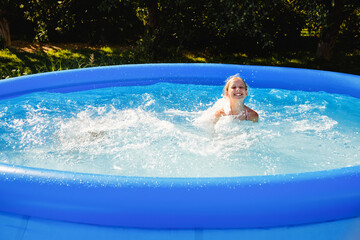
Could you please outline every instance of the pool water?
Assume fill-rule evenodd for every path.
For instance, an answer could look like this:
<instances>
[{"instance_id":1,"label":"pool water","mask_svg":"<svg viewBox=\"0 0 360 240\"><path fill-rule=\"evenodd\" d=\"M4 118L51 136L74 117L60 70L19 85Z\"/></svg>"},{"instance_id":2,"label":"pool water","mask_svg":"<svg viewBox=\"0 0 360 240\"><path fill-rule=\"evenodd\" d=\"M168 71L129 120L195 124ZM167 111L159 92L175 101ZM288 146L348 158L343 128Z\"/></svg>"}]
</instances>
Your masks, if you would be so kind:
<instances>
[{"instance_id":1,"label":"pool water","mask_svg":"<svg viewBox=\"0 0 360 240\"><path fill-rule=\"evenodd\" d=\"M115 87L68 93L57 93L39 92L0 101L0 162L11 164L51 169L80 172L130 176L171 177L225 177L282 174L324 170L359 165L360 141L360 99L342 95L330 94L323 92L308 92L273 89L264 89L250 88L246 105L258 112L260 119L259 123L254 123L236 120L231 117L222 117L215 125L211 123L210 108L221 98L222 86L160 83L147 86Z\"/></svg>"}]
</instances>

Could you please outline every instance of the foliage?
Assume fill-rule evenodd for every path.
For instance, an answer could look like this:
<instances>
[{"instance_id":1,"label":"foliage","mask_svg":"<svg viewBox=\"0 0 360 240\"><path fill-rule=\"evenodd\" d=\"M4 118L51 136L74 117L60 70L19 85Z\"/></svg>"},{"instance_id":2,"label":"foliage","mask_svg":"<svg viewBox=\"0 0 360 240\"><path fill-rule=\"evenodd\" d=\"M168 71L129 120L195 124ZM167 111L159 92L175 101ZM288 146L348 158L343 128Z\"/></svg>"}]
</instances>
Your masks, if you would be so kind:
<instances>
[{"instance_id":1,"label":"foliage","mask_svg":"<svg viewBox=\"0 0 360 240\"><path fill-rule=\"evenodd\" d=\"M68 13L67 14L73 18L72 22L65 24L63 28L59 29L59 35L64 34L66 39L73 39L73 35L77 37L76 41L95 43L113 42L120 43L125 43L130 40L138 38L139 31L140 33L143 27L141 22L137 17L133 4L117 0L92 0L90 5L88 0L77 0L75 1L71 1L71 5L67 9Z\"/></svg>"},{"instance_id":2,"label":"foliage","mask_svg":"<svg viewBox=\"0 0 360 240\"><path fill-rule=\"evenodd\" d=\"M315 0L311 1L303 0L293 0L292 2L293 6L306 12L307 20L307 27L315 31L319 30L322 28L329 27L330 21L329 23L329 18L333 10L342 6L342 13L344 18L347 19L347 17L353 14L357 14L360 8L360 1L356 0Z\"/></svg>"},{"instance_id":3,"label":"foliage","mask_svg":"<svg viewBox=\"0 0 360 240\"><path fill-rule=\"evenodd\" d=\"M128 2L117 0L93 0L89 1L85 0L66 0L58 1L36 0L20 0L18 1L8 1L9 3L0 7L4 8L21 18L22 17L32 24L34 33L34 40L39 42L58 41L78 41L95 43L104 42L124 42L135 37L137 38L143 27L135 12L134 5Z\"/></svg>"},{"instance_id":4,"label":"foliage","mask_svg":"<svg viewBox=\"0 0 360 240\"><path fill-rule=\"evenodd\" d=\"M191 2L183 0L177 0L173 1L159 1L159 9L158 24L150 37L144 38L145 44L152 45L147 42L152 41L154 47L163 46L167 47L170 45L179 47L192 48L206 47L212 49L225 50L223 49L240 50L253 49L256 51L263 51L276 47L283 46L284 42L293 40L299 37L299 33L304 22L303 16L299 12L292 11L291 7L286 1L278 0L272 1L266 0L260 1L246 0L242 1L232 0L221 1L215 0L200 0ZM157 53L162 49L156 49Z\"/></svg>"},{"instance_id":5,"label":"foliage","mask_svg":"<svg viewBox=\"0 0 360 240\"><path fill-rule=\"evenodd\" d=\"M300 33L306 29L309 36L319 38L320 33L332 24L331 19L331 12L339 3L343 5L344 22L341 28L340 34L348 39L358 36L359 28L359 19L360 0L259 0L199 0L195 1L181 0L174 0L170 1L160 0L63 0L56 1L40 0L2 0L0 4L0 10L5 10L10 18L12 34L19 39L29 38L39 42L85 42L94 44L103 43L111 43L133 45L138 45L136 51L143 54L144 59L155 59L164 56L174 56L179 52L186 49L192 50L196 49L220 53L241 51L253 54L266 54L281 51L301 49L308 40Z\"/></svg>"},{"instance_id":6,"label":"foliage","mask_svg":"<svg viewBox=\"0 0 360 240\"><path fill-rule=\"evenodd\" d=\"M341 25L340 34L341 40L342 40L344 44L343 45L349 49L357 49L360 45L360 7L355 10L353 14L351 14L349 18L345 20L343 24Z\"/></svg>"}]
</instances>

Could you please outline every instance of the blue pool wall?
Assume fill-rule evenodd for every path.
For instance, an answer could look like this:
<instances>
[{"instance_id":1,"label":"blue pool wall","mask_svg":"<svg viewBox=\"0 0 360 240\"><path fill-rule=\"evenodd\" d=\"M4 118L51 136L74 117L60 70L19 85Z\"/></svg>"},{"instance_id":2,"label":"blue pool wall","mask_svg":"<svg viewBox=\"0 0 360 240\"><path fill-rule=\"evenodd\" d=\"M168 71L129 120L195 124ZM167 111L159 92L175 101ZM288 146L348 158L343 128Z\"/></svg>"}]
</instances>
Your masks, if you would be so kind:
<instances>
[{"instance_id":1,"label":"blue pool wall","mask_svg":"<svg viewBox=\"0 0 360 240\"><path fill-rule=\"evenodd\" d=\"M45 73L26 76L9 79L1 80L0 99L20 95L37 91L46 91L65 92L83 90L105 87L121 86L144 85L153 84L157 82L192 83L196 84L223 85L226 78L237 73L252 87L259 88L276 88L293 90L314 91L323 91L331 93L335 93L344 94L359 98L360 94L359 76L355 75L317 70L291 68L260 66L217 64L141 64L137 65L127 65L81 69Z\"/></svg>"},{"instance_id":2,"label":"blue pool wall","mask_svg":"<svg viewBox=\"0 0 360 240\"><path fill-rule=\"evenodd\" d=\"M0 164L0 212L43 219L105 226L153 229L245 229L279 227L319 223L360 217L360 166L316 172L266 176L216 178L158 178L113 176L56 171ZM251 87L314 91L323 91L360 97L360 77L354 75L322 71L273 67L212 64L145 64L104 67L39 74L0 81L0 100L37 91L66 92L116 86L145 85L162 82L222 85L228 76L239 73Z\"/></svg>"}]
</instances>

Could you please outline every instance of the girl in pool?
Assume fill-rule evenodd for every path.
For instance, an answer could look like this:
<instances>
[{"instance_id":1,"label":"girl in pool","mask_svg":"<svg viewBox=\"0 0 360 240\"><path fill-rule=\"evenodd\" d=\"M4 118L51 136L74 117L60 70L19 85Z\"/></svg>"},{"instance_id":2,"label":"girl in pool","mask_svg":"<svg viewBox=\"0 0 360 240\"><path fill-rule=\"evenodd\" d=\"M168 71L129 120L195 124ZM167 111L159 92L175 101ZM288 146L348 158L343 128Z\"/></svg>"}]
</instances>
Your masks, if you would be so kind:
<instances>
[{"instance_id":1,"label":"girl in pool","mask_svg":"<svg viewBox=\"0 0 360 240\"><path fill-rule=\"evenodd\" d=\"M216 109L214 119L214 124L223 116L228 116L230 115L237 119L242 120L246 120L254 122L258 122L259 117L256 112L245 105L244 102L247 95L247 85L244 80L240 78L238 74L231 76L226 80L226 83L224 89L224 104L220 108Z\"/></svg>"}]
</instances>

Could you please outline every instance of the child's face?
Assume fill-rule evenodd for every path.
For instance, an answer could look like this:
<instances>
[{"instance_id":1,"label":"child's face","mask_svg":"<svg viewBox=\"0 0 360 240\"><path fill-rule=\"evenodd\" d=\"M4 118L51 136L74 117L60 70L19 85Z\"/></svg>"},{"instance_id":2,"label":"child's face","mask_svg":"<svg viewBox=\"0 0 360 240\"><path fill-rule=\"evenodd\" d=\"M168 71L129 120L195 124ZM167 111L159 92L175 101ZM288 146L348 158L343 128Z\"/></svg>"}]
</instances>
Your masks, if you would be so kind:
<instances>
[{"instance_id":1,"label":"child's face","mask_svg":"<svg viewBox=\"0 0 360 240\"><path fill-rule=\"evenodd\" d=\"M246 85L245 84L243 80L239 78L234 78L229 85L229 87L225 95L231 99L244 99L247 95Z\"/></svg>"}]
</instances>

